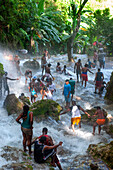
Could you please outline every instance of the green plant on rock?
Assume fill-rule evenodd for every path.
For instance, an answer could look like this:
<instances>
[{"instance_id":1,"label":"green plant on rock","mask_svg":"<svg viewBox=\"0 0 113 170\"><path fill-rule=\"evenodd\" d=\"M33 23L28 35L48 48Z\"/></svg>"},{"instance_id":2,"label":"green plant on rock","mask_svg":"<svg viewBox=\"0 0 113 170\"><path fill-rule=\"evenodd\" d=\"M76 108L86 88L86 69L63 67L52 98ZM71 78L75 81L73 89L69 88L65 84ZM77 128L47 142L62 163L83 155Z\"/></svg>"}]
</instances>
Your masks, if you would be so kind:
<instances>
[{"instance_id":1,"label":"green plant on rock","mask_svg":"<svg viewBox=\"0 0 113 170\"><path fill-rule=\"evenodd\" d=\"M31 111L33 111L33 115L39 117L47 118L49 116L53 117L54 119L58 120L58 118L59 114L62 109L60 105L54 101L52 100L42 100L38 101L32 104L32 106L30 108Z\"/></svg>"}]
</instances>

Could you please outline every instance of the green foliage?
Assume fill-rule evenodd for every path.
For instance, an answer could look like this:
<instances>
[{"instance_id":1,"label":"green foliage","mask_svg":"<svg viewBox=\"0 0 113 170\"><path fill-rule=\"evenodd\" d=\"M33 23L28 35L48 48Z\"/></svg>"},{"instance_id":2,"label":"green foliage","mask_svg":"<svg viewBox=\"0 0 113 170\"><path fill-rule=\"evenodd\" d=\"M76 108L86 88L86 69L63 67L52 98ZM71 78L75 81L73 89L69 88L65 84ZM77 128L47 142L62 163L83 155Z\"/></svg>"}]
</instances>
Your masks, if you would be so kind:
<instances>
[{"instance_id":1,"label":"green foliage","mask_svg":"<svg viewBox=\"0 0 113 170\"><path fill-rule=\"evenodd\" d=\"M43 118L47 118L49 116L53 117L54 119L58 120L58 118L59 114L62 109L60 105L54 101L52 100L42 100L38 101L32 104L31 108L30 106L30 110L34 111L33 112L33 115L38 117L39 119L39 117Z\"/></svg>"},{"instance_id":2,"label":"green foliage","mask_svg":"<svg viewBox=\"0 0 113 170\"><path fill-rule=\"evenodd\" d=\"M0 63L0 76L3 76L5 72L4 71L3 65L4 64Z\"/></svg>"}]
</instances>

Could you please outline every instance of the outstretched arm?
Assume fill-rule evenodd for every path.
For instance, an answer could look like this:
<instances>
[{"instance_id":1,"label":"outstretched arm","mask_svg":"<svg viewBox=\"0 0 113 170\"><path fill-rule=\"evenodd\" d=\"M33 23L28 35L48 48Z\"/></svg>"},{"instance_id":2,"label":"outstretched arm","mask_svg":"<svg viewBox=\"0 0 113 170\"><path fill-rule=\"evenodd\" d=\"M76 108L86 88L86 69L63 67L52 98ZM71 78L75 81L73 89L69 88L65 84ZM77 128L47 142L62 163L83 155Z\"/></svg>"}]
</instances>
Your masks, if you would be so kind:
<instances>
[{"instance_id":1,"label":"outstretched arm","mask_svg":"<svg viewBox=\"0 0 113 170\"><path fill-rule=\"evenodd\" d=\"M79 109L85 113L86 115L87 113L88 118L90 116L80 105L80 108Z\"/></svg>"},{"instance_id":2,"label":"outstretched arm","mask_svg":"<svg viewBox=\"0 0 113 170\"><path fill-rule=\"evenodd\" d=\"M59 114L61 115L65 114L70 111L70 108L68 108L68 109L61 113Z\"/></svg>"},{"instance_id":3,"label":"outstretched arm","mask_svg":"<svg viewBox=\"0 0 113 170\"><path fill-rule=\"evenodd\" d=\"M47 146L47 144L44 148L44 150L47 149L52 149L56 148L61 145L62 145L63 142L59 142L59 144L51 146Z\"/></svg>"}]
</instances>

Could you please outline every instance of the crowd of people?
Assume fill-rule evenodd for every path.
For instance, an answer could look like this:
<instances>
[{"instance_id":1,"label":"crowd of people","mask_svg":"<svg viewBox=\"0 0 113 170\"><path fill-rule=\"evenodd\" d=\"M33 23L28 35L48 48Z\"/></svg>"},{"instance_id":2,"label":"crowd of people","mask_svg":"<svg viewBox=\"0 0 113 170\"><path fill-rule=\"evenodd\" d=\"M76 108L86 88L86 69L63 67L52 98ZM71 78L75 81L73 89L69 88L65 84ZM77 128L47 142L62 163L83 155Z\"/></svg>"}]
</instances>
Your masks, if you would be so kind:
<instances>
[{"instance_id":1,"label":"crowd of people","mask_svg":"<svg viewBox=\"0 0 113 170\"><path fill-rule=\"evenodd\" d=\"M26 146L28 146L29 152L30 155L32 153L31 148L32 144L34 144L34 158L37 163L42 163L46 161L48 157L51 157L51 162L52 166L56 166L56 165L62 170L62 168L58 158L56 154L56 148L63 144L60 142L56 145L54 145L52 138L48 135L47 134L47 128L44 128L42 131L43 134L39 137L33 141L32 142L33 130L33 113L29 111L29 106L24 104L23 108L23 112L18 116L16 120L21 126L21 128L23 136L23 147L25 152L27 151ZM32 70L28 69L25 72L25 84L28 84L28 86L31 98L31 103L37 102L36 101L37 96L38 98L38 94L39 92L42 96L42 100L43 100L45 96L48 100L49 99L53 100L53 96L56 90L55 84L54 83L54 79L55 79L51 72L51 64L47 62L47 57L49 58L50 56L46 50L45 50L42 56L41 61L42 74L41 78L32 75ZM75 131L74 127L76 123L78 126L79 124L79 128L81 128L81 115L80 111L84 112L88 117L91 117L90 114L85 111L81 106L76 104L76 102L73 98L73 97L75 93L75 81L72 77L70 78L65 80L65 81L62 94L64 95L65 101L66 103L65 110L59 114L62 115L69 112L73 113L72 114L71 119L71 126L74 133ZM76 73L77 79L77 83L81 82L81 83L83 87L83 83L85 83L84 87L88 86L87 85L88 77L88 72L95 74L89 69L97 65L97 56L98 58L96 51L94 51L94 56L93 61L95 65L90 64L90 59L83 67L82 64L81 59L77 59L79 60L74 64L74 68L73 72ZM100 69L100 67L96 73L94 81L95 83L95 92L93 93L97 93L97 89L100 96L101 96L106 83L104 80L104 76ZM101 126L105 123L105 118L103 110L102 110L98 105L97 110L93 116L94 118L96 115L97 119L93 126L93 135L95 135L95 128L98 124L98 130L100 135L101 130ZM61 74L63 74L68 77L72 75L67 71L66 66L65 64L62 69L59 61L56 66L56 73L60 75ZM4 94L6 91L10 92L9 89L7 82L7 79L12 80L19 80L19 78L13 79L7 77L7 71L4 76L4 85L5 89ZM19 60L20 60L18 56L17 55L14 59L18 72L22 75L19 64ZM70 108L70 106L71 101L72 102L72 106ZM100 62L100 66L102 67L102 63L99 61ZM22 123L20 122L21 118L22 119Z\"/></svg>"}]
</instances>

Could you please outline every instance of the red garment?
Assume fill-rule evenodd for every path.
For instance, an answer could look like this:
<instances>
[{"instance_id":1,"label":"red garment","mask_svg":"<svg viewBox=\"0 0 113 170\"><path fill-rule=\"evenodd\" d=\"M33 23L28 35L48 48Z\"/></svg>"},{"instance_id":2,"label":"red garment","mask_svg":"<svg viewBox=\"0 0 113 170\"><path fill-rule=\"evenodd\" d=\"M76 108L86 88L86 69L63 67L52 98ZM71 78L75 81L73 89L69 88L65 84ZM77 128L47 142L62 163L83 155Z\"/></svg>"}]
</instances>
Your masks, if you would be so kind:
<instances>
[{"instance_id":1,"label":"red garment","mask_svg":"<svg viewBox=\"0 0 113 170\"><path fill-rule=\"evenodd\" d=\"M46 143L44 144L49 145L50 145L49 140L48 141L49 136L47 135L42 135L38 137L39 139L43 136L47 137L46 138Z\"/></svg>"},{"instance_id":2,"label":"red garment","mask_svg":"<svg viewBox=\"0 0 113 170\"><path fill-rule=\"evenodd\" d=\"M96 40L93 44L95 47L97 42L96 43Z\"/></svg>"},{"instance_id":3,"label":"red garment","mask_svg":"<svg viewBox=\"0 0 113 170\"><path fill-rule=\"evenodd\" d=\"M103 81L96 81L96 87L101 88L102 82Z\"/></svg>"},{"instance_id":4,"label":"red garment","mask_svg":"<svg viewBox=\"0 0 113 170\"><path fill-rule=\"evenodd\" d=\"M88 76L85 74L81 74L82 80L84 81L88 81Z\"/></svg>"},{"instance_id":5,"label":"red garment","mask_svg":"<svg viewBox=\"0 0 113 170\"><path fill-rule=\"evenodd\" d=\"M99 125L104 125L105 123L105 119L97 119L96 123Z\"/></svg>"}]
</instances>

